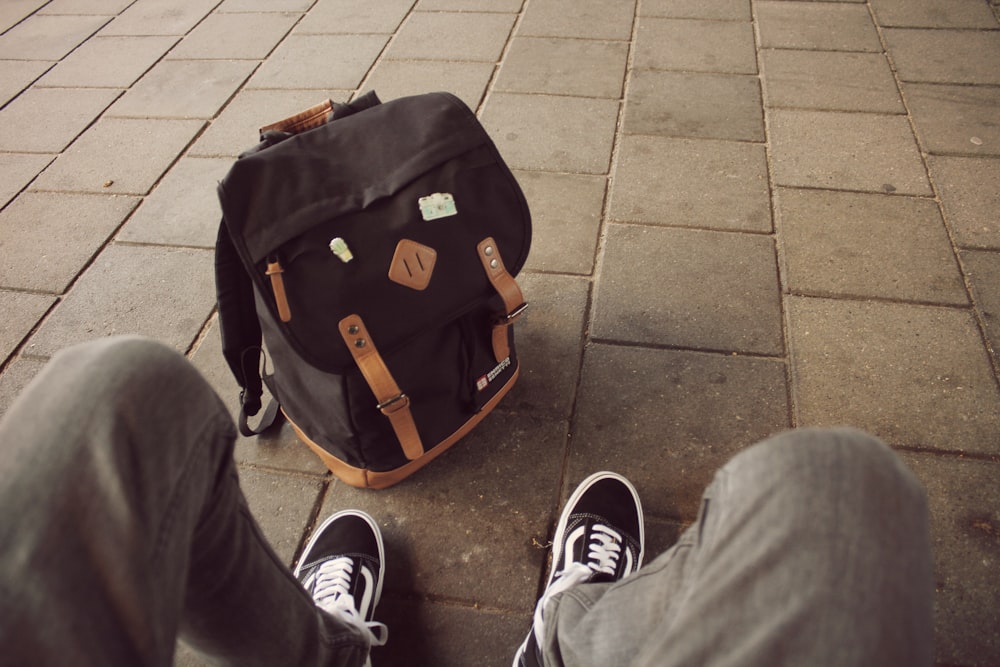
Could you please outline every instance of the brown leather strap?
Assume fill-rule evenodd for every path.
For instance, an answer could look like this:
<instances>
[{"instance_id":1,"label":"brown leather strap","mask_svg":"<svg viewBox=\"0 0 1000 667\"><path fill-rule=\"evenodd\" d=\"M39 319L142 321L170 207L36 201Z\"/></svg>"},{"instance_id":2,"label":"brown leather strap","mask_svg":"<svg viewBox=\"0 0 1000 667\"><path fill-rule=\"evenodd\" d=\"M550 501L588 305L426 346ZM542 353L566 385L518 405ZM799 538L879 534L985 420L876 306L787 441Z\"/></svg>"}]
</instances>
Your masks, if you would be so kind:
<instances>
[{"instance_id":1,"label":"brown leather strap","mask_svg":"<svg viewBox=\"0 0 1000 667\"><path fill-rule=\"evenodd\" d=\"M414 460L425 453L409 407L410 403L409 398L401 391L378 351L360 316L353 314L342 319L339 323L339 330L352 355L378 402L377 407L389 420L404 452L409 460Z\"/></svg>"},{"instance_id":2,"label":"brown leather strap","mask_svg":"<svg viewBox=\"0 0 1000 667\"><path fill-rule=\"evenodd\" d=\"M507 272L495 241L492 237L488 237L477 245L478 253L485 271L490 282L503 301L507 314L495 321L492 332L492 341L495 358L498 363L510 356L508 329L520 316L527 306L520 289L513 277Z\"/></svg>"},{"instance_id":3,"label":"brown leather strap","mask_svg":"<svg viewBox=\"0 0 1000 667\"><path fill-rule=\"evenodd\" d=\"M278 261L267 263L266 275L270 277L273 293L281 322L287 322L291 320L290 308L288 304L287 297L282 277L283 269Z\"/></svg>"},{"instance_id":4,"label":"brown leather strap","mask_svg":"<svg viewBox=\"0 0 1000 667\"><path fill-rule=\"evenodd\" d=\"M292 133L298 133L318 127L326 123L333 109L333 104L330 99L325 101L297 114L260 128L260 134L273 130Z\"/></svg>"}]
</instances>

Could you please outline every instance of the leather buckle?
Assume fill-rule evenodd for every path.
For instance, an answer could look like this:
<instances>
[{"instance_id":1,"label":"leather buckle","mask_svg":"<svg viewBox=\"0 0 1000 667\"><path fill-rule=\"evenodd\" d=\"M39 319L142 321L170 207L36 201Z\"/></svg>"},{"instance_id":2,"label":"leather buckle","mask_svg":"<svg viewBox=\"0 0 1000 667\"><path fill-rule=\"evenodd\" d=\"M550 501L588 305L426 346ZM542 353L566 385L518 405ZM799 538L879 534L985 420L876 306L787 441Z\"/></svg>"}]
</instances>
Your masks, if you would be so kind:
<instances>
[{"instance_id":1,"label":"leather buckle","mask_svg":"<svg viewBox=\"0 0 1000 667\"><path fill-rule=\"evenodd\" d=\"M495 322L496 325L510 324L520 317L527 308L529 303L525 302L516 308L509 314L499 316Z\"/></svg>"},{"instance_id":2,"label":"leather buckle","mask_svg":"<svg viewBox=\"0 0 1000 667\"><path fill-rule=\"evenodd\" d=\"M404 393L400 393L400 394L381 403L377 404L376 408L384 414L388 415L409 406L409 397ZM390 406L397 406L390 410Z\"/></svg>"}]
</instances>

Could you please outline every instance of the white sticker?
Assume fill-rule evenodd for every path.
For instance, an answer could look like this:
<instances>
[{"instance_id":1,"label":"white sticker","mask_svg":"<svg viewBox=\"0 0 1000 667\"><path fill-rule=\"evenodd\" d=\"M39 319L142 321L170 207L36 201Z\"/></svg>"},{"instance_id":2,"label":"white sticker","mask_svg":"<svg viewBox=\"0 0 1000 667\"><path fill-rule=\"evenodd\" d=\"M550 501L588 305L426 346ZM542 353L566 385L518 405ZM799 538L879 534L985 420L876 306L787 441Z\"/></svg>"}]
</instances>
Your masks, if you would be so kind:
<instances>
[{"instance_id":1,"label":"white sticker","mask_svg":"<svg viewBox=\"0 0 1000 667\"><path fill-rule=\"evenodd\" d=\"M453 196L448 193L435 193L421 198L418 201L422 216L425 221L429 221L451 216L458 215Z\"/></svg>"}]
</instances>

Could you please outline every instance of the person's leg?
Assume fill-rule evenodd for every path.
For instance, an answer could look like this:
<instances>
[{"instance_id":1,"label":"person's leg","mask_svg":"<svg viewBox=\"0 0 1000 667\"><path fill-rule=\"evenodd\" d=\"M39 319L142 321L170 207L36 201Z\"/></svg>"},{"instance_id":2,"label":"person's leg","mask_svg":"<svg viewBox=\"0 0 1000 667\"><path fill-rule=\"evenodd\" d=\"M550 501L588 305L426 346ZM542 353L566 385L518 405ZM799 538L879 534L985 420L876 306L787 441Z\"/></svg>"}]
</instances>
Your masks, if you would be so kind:
<instances>
[{"instance_id":1,"label":"person's leg","mask_svg":"<svg viewBox=\"0 0 1000 667\"><path fill-rule=\"evenodd\" d=\"M186 359L162 345L137 338L115 338L77 346L56 355L0 421L0 572L0 652L10 664L53 665L170 665L178 629L182 624L186 640L232 664L361 665L369 643L361 631L321 612L270 548L247 509L232 459L234 427L225 407Z\"/></svg>"},{"instance_id":2,"label":"person's leg","mask_svg":"<svg viewBox=\"0 0 1000 667\"><path fill-rule=\"evenodd\" d=\"M566 666L622 664L656 667L675 665L930 665L933 659L932 578L926 498L920 483L887 446L854 429L792 431L743 451L719 471L704 496L700 516L673 548L633 576L614 584L582 584L553 599L546 608L545 664Z\"/></svg>"}]
</instances>

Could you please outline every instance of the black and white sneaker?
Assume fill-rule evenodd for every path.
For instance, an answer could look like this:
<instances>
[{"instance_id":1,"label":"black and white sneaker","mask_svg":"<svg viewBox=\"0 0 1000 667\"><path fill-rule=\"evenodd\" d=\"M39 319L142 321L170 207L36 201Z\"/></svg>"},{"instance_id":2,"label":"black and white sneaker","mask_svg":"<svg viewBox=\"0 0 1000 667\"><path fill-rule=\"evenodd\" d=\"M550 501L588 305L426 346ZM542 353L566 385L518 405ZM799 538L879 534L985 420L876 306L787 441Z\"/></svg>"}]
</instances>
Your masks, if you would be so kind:
<instances>
[{"instance_id":1,"label":"black and white sneaker","mask_svg":"<svg viewBox=\"0 0 1000 667\"><path fill-rule=\"evenodd\" d=\"M568 500L559 520L553 540L552 564L546 588L536 607L532 629L514 657L513 667L542 667L540 646L544 636L544 608L551 597L581 583L617 581L637 571L641 565L644 551L644 529L641 502L633 485L622 476L611 472L599 472L590 476L581 483Z\"/></svg>"},{"instance_id":2,"label":"black and white sneaker","mask_svg":"<svg viewBox=\"0 0 1000 667\"><path fill-rule=\"evenodd\" d=\"M374 610L381 595L383 580L384 546L378 526L368 514L357 510L345 510L330 516L314 533L305 548L294 573L320 608L362 631L372 646L385 645L388 633L386 625L373 621Z\"/></svg>"}]
</instances>

